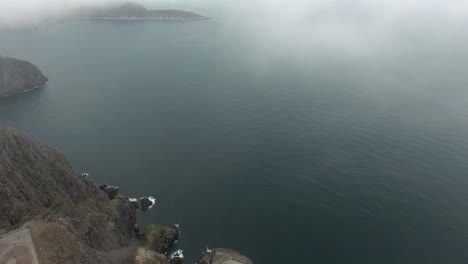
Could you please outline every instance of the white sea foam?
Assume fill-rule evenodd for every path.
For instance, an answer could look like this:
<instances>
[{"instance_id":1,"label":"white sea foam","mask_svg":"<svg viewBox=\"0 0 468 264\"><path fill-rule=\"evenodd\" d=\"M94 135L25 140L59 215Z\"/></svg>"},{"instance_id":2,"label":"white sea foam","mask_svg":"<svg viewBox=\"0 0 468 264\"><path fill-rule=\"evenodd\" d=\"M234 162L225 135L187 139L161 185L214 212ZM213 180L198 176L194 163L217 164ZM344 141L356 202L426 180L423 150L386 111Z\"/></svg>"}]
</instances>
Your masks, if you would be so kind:
<instances>
[{"instance_id":1,"label":"white sea foam","mask_svg":"<svg viewBox=\"0 0 468 264\"><path fill-rule=\"evenodd\" d=\"M176 257L184 259L182 258L184 258L183 251L184 250L179 249L178 250L171 254L170 259L172 259Z\"/></svg>"},{"instance_id":2,"label":"white sea foam","mask_svg":"<svg viewBox=\"0 0 468 264\"><path fill-rule=\"evenodd\" d=\"M207 250L203 253L210 253L213 251L207 247L209 246L207 246L206 249Z\"/></svg>"},{"instance_id":3,"label":"white sea foam","mask_svg":"<svg viewBox=\"0 0 468 264\"><path fill-rule=\"evenodd\" d=\"M151 196L147 198L152 202L152 203L151 207L150 205L148 209L152 209L152 208L156 203L156 198L155 198Z\"/></svg>"}]
</instances>

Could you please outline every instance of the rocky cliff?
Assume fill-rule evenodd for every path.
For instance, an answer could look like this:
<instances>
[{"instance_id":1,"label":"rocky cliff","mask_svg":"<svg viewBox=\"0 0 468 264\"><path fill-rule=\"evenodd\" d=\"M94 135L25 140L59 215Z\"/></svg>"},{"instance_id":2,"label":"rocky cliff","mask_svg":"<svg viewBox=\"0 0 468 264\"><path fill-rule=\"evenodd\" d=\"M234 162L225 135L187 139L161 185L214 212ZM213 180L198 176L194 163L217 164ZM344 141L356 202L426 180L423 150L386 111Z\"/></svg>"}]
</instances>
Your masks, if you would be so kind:
<instances>
[{"instance_id":1,"label":"rocky cliff","mask_svg":"<svg viewBox=\"0 0 468 264\"><path fill-rule=\"evenodd\" d=\"M124 197L119 196L112 200L93 183L76 174L62 154L26 135L6 126L0 125L0 202L0 234L25 225L33 229L35 243L46 245L49 250L38 250L41 263L112 263L105 253L130 246L135 240L133 229L136 221L136 207Z\"/></svg>"},{"instance_id":2,"label":"rocky cliff","mask_svg":"<svg viewBox=\"0 0 468 264\"><path fill-rule=\"evenodd\" d=\"M0 56L0 97L6 97L14 95L36 88L40 87L47 83L48 79L41 72L38 67L29 62L12 58Z\"/></svg>"}]
</instances>

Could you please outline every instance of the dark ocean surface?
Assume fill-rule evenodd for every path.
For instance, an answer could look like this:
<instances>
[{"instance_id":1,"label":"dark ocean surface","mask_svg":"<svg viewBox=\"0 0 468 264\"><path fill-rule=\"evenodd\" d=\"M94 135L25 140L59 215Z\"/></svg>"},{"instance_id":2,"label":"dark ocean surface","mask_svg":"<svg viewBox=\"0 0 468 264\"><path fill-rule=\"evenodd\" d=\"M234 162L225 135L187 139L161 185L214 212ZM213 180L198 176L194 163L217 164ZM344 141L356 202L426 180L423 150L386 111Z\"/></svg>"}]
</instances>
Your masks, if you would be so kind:
<instances>
[{"instance_id":1,"label":"dark ocean surface","mask_svg":"<svg viewBox=\"0 0 468 264\"><path fill-rule=\"evenodd\" d=\"M188 264L194 262L206 246L234 248L260 263L468 263L468 34L440 34L411 28L393 34L391 40L356 51L346 45L313 45L313 36L284 39L278 43L218 17L214 20L186 22L161 22L85 21L44 25L36 29L0 29L0 54L28 60L36 64L50 80L47 87L0 101L0 121L23 131L57 148L64 153L77 172L90 172L93 181L120 186L121 192L131 197L154 195L158 200L157 207L139 217L139 223L180 224L183 232L178 247L184 249Z\"/></svg>"}]
</instances>

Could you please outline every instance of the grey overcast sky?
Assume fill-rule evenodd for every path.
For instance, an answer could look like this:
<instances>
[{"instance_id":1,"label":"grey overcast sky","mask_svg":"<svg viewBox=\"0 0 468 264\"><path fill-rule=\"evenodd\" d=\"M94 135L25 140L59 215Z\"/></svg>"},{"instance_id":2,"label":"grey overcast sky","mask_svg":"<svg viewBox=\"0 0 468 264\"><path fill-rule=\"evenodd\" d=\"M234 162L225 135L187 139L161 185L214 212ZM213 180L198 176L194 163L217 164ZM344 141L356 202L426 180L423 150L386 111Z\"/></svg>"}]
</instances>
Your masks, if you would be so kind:
<instances>
[{"instance_id":1,"label":"grey overcast sky","mask_svg":"<svg viewBox=\"0 0 468 264\"><path fill-rule=\"evenodd\" d=\"M468 13L468 2L459 0L344 0L235 0L133 0L150 7L171 8L196 8L201 9L211 7L220 9L231 10L233 13L241 11L255 11L256 15L290 17L288 18L298 17L322 11L329 12L339 8L341 12L356 9L367 9L367 11L384 16L396 16L404 14L422 15L423 14L443 15L452 17L455 16L461 18ZM85 4L96 4L112 2L116 2L119 0L2 0L0 3L0 18L2 22L12 21L19 22L28 19L34 19L47 13L50 15L55 15L70 8Z\"/></svg>"},{"instance_id":2,"label":"grey overcast sky","mask_svg":"<svg viewBox=\"0 0 468 264\"><path fill-rule=\"evenodd\" d=\"M389 46L397 34L401 38L401 31L431 36L433 40L446 39L455 44L458 38L468 39L468 1L454 0L133 0L149 8L172 8L194 11L218 19L225 27L225 35L234 30L242 31L245 38L244 42L249 42L253 54L267 58L278 56L290 57L300 53L302 57L304 53L295 51L313 51L315 47L320 48L325 47L331 50L358 56L372 56L374 51L379 52L384 46ZM120 1L112 0L0 0L0 27L37 25L47 17L60 17L78 5L101 4ZM436 45L445 45L442 41Z\"/></svg>"}]
</instances>

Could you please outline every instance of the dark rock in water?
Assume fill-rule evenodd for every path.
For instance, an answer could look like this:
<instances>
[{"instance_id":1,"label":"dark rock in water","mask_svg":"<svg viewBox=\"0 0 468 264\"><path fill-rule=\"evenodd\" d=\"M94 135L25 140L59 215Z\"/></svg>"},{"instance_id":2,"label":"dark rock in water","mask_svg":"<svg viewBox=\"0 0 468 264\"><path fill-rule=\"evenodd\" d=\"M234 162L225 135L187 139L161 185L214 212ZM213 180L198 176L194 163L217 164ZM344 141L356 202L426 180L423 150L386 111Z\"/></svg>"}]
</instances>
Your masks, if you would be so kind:
<instances>
[{"instance_id":1,"label":"dark rock in water","mask_svg":"<svg viewBox=\"0 0 468 264\"><path fill-rule=\"evenodd\" d=\"M104 185L100 185L99 188L106 193L107 193L109 199L112 200L118 195L119 191L119 187L103 184Z\"/></svg>"},{"instance_id":2,"label":"dark rock in water","mask_svg":"<svg viewBox=\"0 0 468 264\"><path fill-rule=\"evenodd\" d=\"M147 211L153 204L153 200L152 202L150 199L145 197L140 200L141 207L143 212Z\"/></svg>"},{"instance_id":3,"label":"dark rock in water","mask_svg":"<svg viewBox=\"0 0 468 264\"><path fill-rule=\"evenodd\" d=\"M41 72L38 67L29 62L12 58L0 56L0 97L7 97L22 93L33 89L38 88L46 84L48 80Z\"/></svg>"},{"instance_id":4,"label":"dark rock in water","mask_svg":"<svg viewBox=\"0 0 468 264\"><path fill-rule=\"evenodd\" d=\"M205 251L198 261L197 264L223 264L229 260L238 262L244 264L253 264L253 262L248 258L235 251L229 249L221 248L216 248L218 249L209 250Z\"/></svg>"},{"instance_id":5,"label":"dark rock in water","mask_svg":"<svg viewBox=\"0 0 468 264\"><path fill-rule=\"evenodd\" d=\"M172 264L182 264L184 259L183 251L179 249L180 250L178 250L171 254L169 263Z\"/></svg>"},{"instance_id":6,"label":"dark rock in water","mask_svg":"<svg viewBox=\"0 0 468 264\"><path fill-rule=\"evenodd\" d=\"M173 227L170 227L158 225L151 225L146 228L145 234L143 240L143 244L148 248L157 252L165 254L172 245L177 241L178 233L179 233L177 229Z\"/></svg>"}]
</instances>

